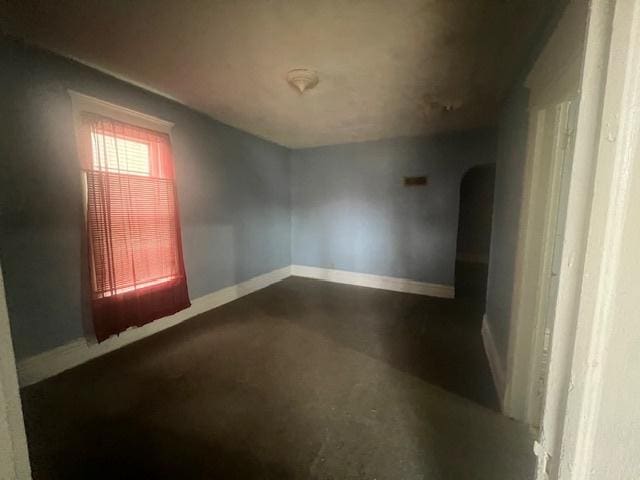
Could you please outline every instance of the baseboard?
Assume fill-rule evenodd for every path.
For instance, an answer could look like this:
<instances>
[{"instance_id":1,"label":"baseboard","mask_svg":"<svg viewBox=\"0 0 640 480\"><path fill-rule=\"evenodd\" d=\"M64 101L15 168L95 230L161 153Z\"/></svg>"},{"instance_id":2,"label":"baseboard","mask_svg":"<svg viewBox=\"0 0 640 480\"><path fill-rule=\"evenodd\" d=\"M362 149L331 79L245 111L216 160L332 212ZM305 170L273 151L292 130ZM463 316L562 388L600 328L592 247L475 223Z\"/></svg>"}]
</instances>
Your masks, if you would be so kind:
<instances>
[{"instance_id":1,"label":"baseboard","mask_svg":"<svg viewBox=\"0 0 640 480\"><path fill-rule=\"evenodd\" d=\"M273 284L290 276L291 268L287 266L252 278L236 285L230 286L193 300L191 307L138 328L132 328L99 344L89 342L84 338L77 339L67 344L19 361L17 367L20 386L24 387L38 382L112 351L183 322L193 317Z\"/></svg>"},{"instance_id":2,"label":"baseboard","mask_svg":"<svg viewBox=\"0 0 640 480\"><path fill-rule=\"evenodd\" d=\"M317 279L332 282L387 290L444 298L455 298L455 290L453 286L449 285L435 284L394 277L369 274L299 265L291 265L291 275Z\"/></svg>"},{"instance_id":3,"label":"baseboard","mask_svg":"<svg viewBox=\"0 0 640 480\"><path fill-rule=\"evenodd\" d=\"M445 298L454 298L454 287L449 285L432 284L399 278L297 265L291 265L253 278L239 284L227 287L194 300L189 308L170 316L162 318L144 326L130 329L99 344L94 343L84 338L79 338L64 345L19 361L17 367L20 386L24 387L38 382L141 339L162 331L200 314L254 292L293 275L352 285Z\"/></svg>"},{"instance_id":4,"label":"baseboard","mask_svg":"<svg viewBox=\"0 0 640 480\"><path fill-rule=\"evenodd\" d=\"M500 403L501 408L504 410L504 402L506 386L505 382L506 374L501 359L497 350L494 338L486 314L483 316L481 332L484 347L489 363L495 387Z\"/></svg>"}]
</instances>

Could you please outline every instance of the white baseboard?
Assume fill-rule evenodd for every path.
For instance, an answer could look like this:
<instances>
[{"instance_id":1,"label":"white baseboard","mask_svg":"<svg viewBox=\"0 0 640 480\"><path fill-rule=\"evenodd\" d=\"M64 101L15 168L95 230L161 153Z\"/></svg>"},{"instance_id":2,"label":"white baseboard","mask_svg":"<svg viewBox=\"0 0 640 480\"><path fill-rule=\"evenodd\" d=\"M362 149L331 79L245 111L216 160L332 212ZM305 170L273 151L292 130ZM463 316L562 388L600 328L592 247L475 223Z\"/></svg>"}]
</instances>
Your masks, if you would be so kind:
<instances>
[{"instance_id":1,"label":"white baseboard","mask_svg":"<svg viewBox=\"0 0 640 480\"><path fill-rule=\"evenodd\" d=\"M107 353L178 324L188 319L261 289L290 276L292 267L288 266L255 277L236 285L230 286L196 299L192 301L192 305L188 308L170 316L162 318L138 328L132 328L99 344L90 342L83 338L79 338L67 344L19 361L17 367L20 386L24 387L33 384Z\"/></svg>"},{"instance_id":2,"label":"white baseboard","mask_svg":"<svg viewBox=\"0 0 640 480\"><path fill-rule=\"evenodd\" d=\"M231 286L193 300L191 307L170 316L162 318L138 328L132 328L99 344L80 338L53 349L19 361L17 367L20 386L24 387L38 382L112 351L171 327L193 317L268 286L293 275L346 284L445 298L454 298L454 287L449 285L432 284L399 278L296 265L291 265L253 278L239 284Z\"/></svg>"},{"instance_id":3,"label":"white baseboard","mask_svg":"<svg viewBox=\"0 0 640 480\"><path fill-rule=\"evenodd\" d=\"M484 313L482 323L481 334L485 351L488 359L494 383L501 407L504 411L504 402L506 386L505 382L506 374L501 359L497 350L494 338L486 315Z\"/></svg>"},{"instance_id":4,"label":"white baseboard","mask_svg":"<svg viewBox=\"0 0 640 480\"><path fill-rule=\"evenodd\" d=\"M400 278L330 269L299 265L291 265L291 275L317 279L338 283L361 286L380 289L401 292L444 298L455 298L455 290L453 286L449 285L436 284L421 282Z\"/></svg>"}]
</instances>

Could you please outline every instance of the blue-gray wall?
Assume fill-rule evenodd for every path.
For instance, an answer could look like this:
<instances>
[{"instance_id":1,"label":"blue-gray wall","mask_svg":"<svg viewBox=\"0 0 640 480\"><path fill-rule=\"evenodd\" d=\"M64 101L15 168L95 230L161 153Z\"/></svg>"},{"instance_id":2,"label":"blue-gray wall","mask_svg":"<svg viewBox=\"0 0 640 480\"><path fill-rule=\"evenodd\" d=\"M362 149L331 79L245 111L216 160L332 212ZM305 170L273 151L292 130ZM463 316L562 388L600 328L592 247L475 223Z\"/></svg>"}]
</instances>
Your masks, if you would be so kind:
<instances>
[{"instance_id":1,"label":"blue-gray wall","mask_svg":"<svg viewBox=\"0 0 640 480\"><path fill-rule=\"evenodd\" d=\"M0 42L0 190L0 248L15 351L19 359L59 346L84 335L81 307L81 258L82 200L81 179L74 140L71 106L66 89L71 89L174 122L173 140L185 260L191 299L290 264L290 172L288 150L214 121L177 104L50 53L24 47L4 37Z\"/></svg>"},{"instance_id":2,"label":"blue-gray wall","mask_svg":"<svg viewBox=\"0 0 640 480\"><path fill-rule=\"evenodd\" d=\"M494 212L493 217L486 308L487 318L499 354L506 367L511 323L511 308L515 271L515 263L526 156L528 128L528 91L522 86L512 91L505 102L501 116L498 132L498 150L496 160L496 173L494 193Z\"/></svg>"},{"instance_id":3,"label":"blue-gray wall","mask_svg":"<svg viewBox=\"0 0 640 480\"><path fill-rule=\"evenodd\" d=\"M495 162L495 133L492 129L429 137L405 138L296 150L292 152L291 178L292 182L292 262L296 264L391 276L438 284L453 285L454 281L460 181L465 172L474 165ZM404 187L402 177L428 175L428 185L424 187Z\"/></svg>"},{"instance_id":4,"label":"blue-gray wall","mask_svg":"<svg viewBox=\"0 0 640 480\"><path fill-rule=\"evenodd\" d=\"M424 138L407 138L291 151L222 124L178 104L58 56L3 38L0 42L0 129L0 248L15 348L19 360L83 337L81 274L82 190L68 88L174 122L173 140L185 259L191 299L293 263L400 277L441 284L453 285L460 181L470 166L495 162L495 131L485 130ZM403 187L403 176L429 175L427 187Z\"/></svg>"}]
</instances>

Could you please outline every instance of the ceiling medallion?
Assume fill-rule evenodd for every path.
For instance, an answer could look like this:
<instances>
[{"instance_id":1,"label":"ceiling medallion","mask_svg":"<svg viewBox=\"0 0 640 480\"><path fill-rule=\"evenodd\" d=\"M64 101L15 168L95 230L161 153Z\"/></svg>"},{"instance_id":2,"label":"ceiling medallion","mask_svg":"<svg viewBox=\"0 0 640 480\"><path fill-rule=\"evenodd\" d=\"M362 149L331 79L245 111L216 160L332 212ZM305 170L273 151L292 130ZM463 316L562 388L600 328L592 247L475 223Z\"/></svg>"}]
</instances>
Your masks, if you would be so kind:
<instances>
[{"instance_id":1,"label":"ceiling medallion","mask_svg":"<svg viewBox=\"0 0 640 480\"><path fill-rule=\"evenodd\" d=\"M314 87L318 84L319 80L317 73L314 71L306 69L294 69L289 71L287 75L287 79L288 83L298 90L301 94L310 89Z\"/></svg>"}]
</instances>

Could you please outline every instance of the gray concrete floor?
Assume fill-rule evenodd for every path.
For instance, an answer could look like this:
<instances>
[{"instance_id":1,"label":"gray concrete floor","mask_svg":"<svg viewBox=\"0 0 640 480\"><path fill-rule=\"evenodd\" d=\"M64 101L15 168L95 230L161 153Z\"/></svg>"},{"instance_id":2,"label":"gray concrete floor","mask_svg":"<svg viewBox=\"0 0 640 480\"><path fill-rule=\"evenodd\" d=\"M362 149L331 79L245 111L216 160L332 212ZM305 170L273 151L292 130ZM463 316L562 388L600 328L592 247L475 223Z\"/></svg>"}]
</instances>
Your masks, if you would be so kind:
<instances>
[{"instance_id":1,"label":"gray concrete floor","mask_svg":"<svg viewBox=\"0 0 640 480\"><path fill-rule=\"evenodd\" d=\"M481 307L472 300L446 300L328 283L293 277L22 391L34 479L165 479L337 479L530 480L533 468L532 443L526 427L495 413L496 400L479 333Z\"/></svg>"}]
</instances>

